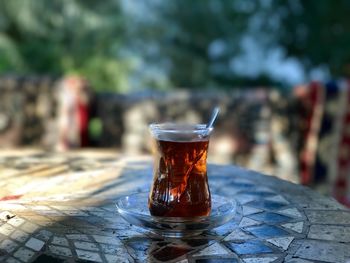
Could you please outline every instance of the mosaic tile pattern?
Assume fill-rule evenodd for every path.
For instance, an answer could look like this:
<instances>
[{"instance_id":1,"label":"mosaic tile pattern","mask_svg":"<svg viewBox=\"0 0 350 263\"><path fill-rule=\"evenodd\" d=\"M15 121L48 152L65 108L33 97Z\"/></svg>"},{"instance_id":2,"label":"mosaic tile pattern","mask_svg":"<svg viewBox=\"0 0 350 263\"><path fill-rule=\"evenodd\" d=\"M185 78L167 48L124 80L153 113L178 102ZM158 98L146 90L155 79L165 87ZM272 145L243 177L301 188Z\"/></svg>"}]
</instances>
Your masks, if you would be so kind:
<instances>
[{"instance_id":1,"label":"mosaic tile pattern","mask_svg":"<svg viewBox=\"0 0 350 263\"><path fill-rule=\"evenodd\" d=\"M20 263L27 262L104 262L167 262L192 263L220 263L233 262L256 263L283 262L295 263L312 262L348 262L350 258L350 212L335 202L302 187L233 166L209 166L209 181L212 192L236 199L242 208L242 215L222 226L194 237L183 239L168 239L157 236L145 230L131 225L115 213L114 202L117 197L126 193L148 191L152 177L151 160L148 156L128 158L105 152L79 152L64 154L57 154L34 151L28 152L8 152L0 152L0 262Z\"/></svg>"}]
</instances>

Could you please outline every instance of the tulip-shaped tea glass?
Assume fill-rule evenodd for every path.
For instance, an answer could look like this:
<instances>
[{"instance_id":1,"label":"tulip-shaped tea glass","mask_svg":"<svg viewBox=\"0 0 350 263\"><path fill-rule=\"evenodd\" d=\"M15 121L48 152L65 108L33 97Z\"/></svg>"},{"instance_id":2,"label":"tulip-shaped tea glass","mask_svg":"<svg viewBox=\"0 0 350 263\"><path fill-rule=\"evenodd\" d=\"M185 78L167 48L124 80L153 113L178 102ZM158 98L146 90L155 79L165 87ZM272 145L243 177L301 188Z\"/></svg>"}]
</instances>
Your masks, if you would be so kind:
<instances>
[{"instance_id":1,"label":"tulip-shaped tea glass","mask_svg":"<svg viewBox=\"0 0 350 263\"><path fill-rule=\"evenodd\" d=\"M187 124L165 123L163 124L150 124L150 131L156 142L156 155L155 159L153 183L150 190L148 203L150 214L154 216L175 217L186 217L209 216L211 209L211 198L207 175L207 166L206 161L210 134L213 128L203 124Z\"/></svg>"}]
</instances>

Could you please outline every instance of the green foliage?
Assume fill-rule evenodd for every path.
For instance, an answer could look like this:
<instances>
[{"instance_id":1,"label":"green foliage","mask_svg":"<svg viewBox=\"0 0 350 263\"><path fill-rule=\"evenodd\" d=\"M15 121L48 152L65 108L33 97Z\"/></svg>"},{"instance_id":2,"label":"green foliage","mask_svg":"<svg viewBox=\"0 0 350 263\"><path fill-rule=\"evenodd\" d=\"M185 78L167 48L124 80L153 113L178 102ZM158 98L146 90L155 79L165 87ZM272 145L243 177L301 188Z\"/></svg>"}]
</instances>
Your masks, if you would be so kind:
<instances>
[{"instance_id":1,"label":"green foliage","mask_svg":"<svg viewBox=\"0 0 350 263\"><path fill-rule=\"evenodd\" d=\"M122 44L124 24L122 14L118 1L106 1L102 4L98 1L70 0L55 0L51 1L41 0L30 1L24 0L0 0L0 72L16 72L24 74L51 74L60 75L74 72L83 74L97 89L121 91L127 89L127 77L130 64L127 60L118 57L118 50Z\"/></svg>"},{"instance_id":2,"label":"green foliage","mask_svg":"<svg viewBox=\"0 0 350 263\"><path fill-rule=\"evenodd\" d=\"M234 84L237 84L234 74L229 68L229 64L231 59L240 52L240 39L247 29L247 23L250 17L255 12L255 7L244 12L238 12L236 5L242 2L238 0L228 1L224 1L208 0L204 1L196 0L193 1L181 0L175 1L147 1L155 3L150 8L157 16L152 19L144 19L141 23L137 20L135 21L133 34L130 38L130 44L135 50L139 50L141 54L150 65L155 64L165 69L171 85L177 87L199 88L222 87L230 87ZM209 54L209 50L211 46L216 40L224 45L222 52L214 57ZM148 52L148 45L157 45L156 52ZM254 5L255 1L251 1Z\"/></svg>"},{"instance_id":3,"label":"green foliage","mask_svg":"<svg viewBox=\"0 0 350 263\"><path fill-rule=\"evenodd\" d=\"M282 50L284 59L295 58L300 61L308 79L312 70L318 67L328 68L331 76L350 76L350 50L347 45L350 41L350 17L347 13L350 9L350 0L335 1L331 0L310 0L306 1L298 0L273 0L269 1L259 0L233 0L229 1L211 0L195 0L191 1L183 0L175 1L156 1L152 8L157 15L158 20L147 23L139 24L132 40L133 44L139 37L143 44L152 43L157 40L159 44L159 51L149 56L144 50L142 54L150 63L157 58L166 58L167 64L167 74L172 85L183 87L230 87L238 85L261 84L269 85L274 84L281 85L265 72L261 72L255 76L241 76L229 67L243 51L242 39L249 34L259 45L265 55L272 50L278 48ZM222 49L216 56L210 56L209 52L214 42L221 43Z\"/></svg>"},{"instance_id":4,"label":"green foliage","mask_svg":"<svg viewBox=\"0 0 350 263\"><path fill-rule=\"evenodd\" d=\"M97 118L92 118L89 122L89 138L91 138L95 140L99 140L98 139L101 135L102 134L103 126L101 119Z\"/></svg>"},{"instance_id":5,"label":"green foliage","mask_svg":"<svg viewBox=\"0 0 350 263\"><path fill-rule=\"evenodd\" d=\"M0 73L11 72L22 74L51 74L60 76L65 74L76 73L84 75L97 90L103 90L124 92L132 89L153 88L165 90L171 87L204 88L216 87L231 88L238 85L279 84L266 72L261 72L253 76L241 75L234 70L232 65L245 49L244 38L248 35L259 44L262 51L266 53L275 48L281 48L285 54L285 59L291 56L300 60L306 71L306 76L314 67L325 66L335 76L350 75L350 17L347 13L350 8L350 0L310 0L306 1L298 0L190 0L163 1L159 0L136 1L122 0L106 0L102 1L90 0L0 0Z\"/></svg>"},{"instance_id":6,"label":"green foliage","mask_svg":"<svg viewBox=\"0 0 350 263\"><path fill-rule=\"evenodd\" d=\"M276 40L284 46L290 55L295 56L302 60L304 64L308 69L320 65L327 65L330 69L331 74L334 76L350 75L349 65L350 63L350 50L348 46L350 42L350 15L349 17L350 4L350 0L340 0L336 1L328 0L289 1L281 0L274 0L273 5L275 10L279 10L284 13L280 17L282 25L276 33Z\"/></svg>"}]
</instances>

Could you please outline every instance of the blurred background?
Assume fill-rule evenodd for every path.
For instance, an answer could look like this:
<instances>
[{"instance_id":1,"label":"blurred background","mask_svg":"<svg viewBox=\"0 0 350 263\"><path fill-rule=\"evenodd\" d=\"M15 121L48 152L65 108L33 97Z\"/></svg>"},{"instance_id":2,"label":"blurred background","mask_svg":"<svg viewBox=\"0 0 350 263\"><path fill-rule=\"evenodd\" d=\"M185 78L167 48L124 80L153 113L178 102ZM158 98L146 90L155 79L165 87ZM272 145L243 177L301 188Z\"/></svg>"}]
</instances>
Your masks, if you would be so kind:
<instances>
[{"instance_id":1,"label":"blurred background","mask_svg":"<svg viewBox=\"0 0 350 263\"><path fill-rule=\"evenodd\" d=\"M350 76L350 0L303 1L299 0L236 0L226 1L214 0L172 1L150 0L139 1L117 0L94 1L88 0L56 0L50 1L0 0L0 148L23 147L35 147L62 151L83 147L110 147L127 154L149 153L151 139L147 127L149 123L173 120L199 123L207 121L214 106L219 105L222 111L211 142L209 161L217 163L231 163L313 187L321 192L334 196L343 203L349 205L348 180L350 169L350 85L346 78Z\"/></svg>"}]
</instances>

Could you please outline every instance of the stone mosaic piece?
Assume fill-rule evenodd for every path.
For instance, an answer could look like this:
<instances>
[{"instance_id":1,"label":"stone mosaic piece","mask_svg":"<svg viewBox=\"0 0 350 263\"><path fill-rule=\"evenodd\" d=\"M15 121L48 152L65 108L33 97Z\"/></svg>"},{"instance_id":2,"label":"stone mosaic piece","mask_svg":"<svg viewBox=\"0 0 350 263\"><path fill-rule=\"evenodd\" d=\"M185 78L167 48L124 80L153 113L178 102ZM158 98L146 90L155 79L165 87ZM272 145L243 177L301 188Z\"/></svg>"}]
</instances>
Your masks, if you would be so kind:
<instances>
[{"instance_id":1,"label":"stone mosaic piece","mask_svg":"<svg viewBox=\"0 0 350 263\"><path fill-rule=\"evenodd\" d=\"M345 224L350 225L350 211L335 211L315 210L306 210L306 214L311 223L318 224L334 224L334 222L337 222L337 224Z\"/></svg>"},{"instance_id":2,"label":"stone mosaic piece","mask_svg":"<svg viewBox=\"0 0 350 263\"><path fill-rule=\"evenodd\" d=\"M88 216L90 215L82 211L63 211L64 214L70 216Z\"/></svg>"},{"instance_id":3,"label":"stone mosaic piece","mask_svg":"<svg viewBox=\"0 0 350 263\"><path fill-rule=\"evenodd\" d=\"M247 205L258 208L268 210L276 210L280 209L286 205L284 204L279 202L269 201L259 200L255 200L257 201L249 202Z\"/></svg>"},{"instance_id":4,"label":"stone mosaic piece","mask_svg":"<svg viewBox=\"0 0 350 263\"><path fill-rule=\"evenodd\" d=\"M81 210L88 212L104 212L104 210L102 208L90 206L86 206L84 207L80 207Z\"/></svg>"},{"instance_id":5,"label":"stone mosaic piece","mask_svg":"<svg viewBox=\"0 0 350 263\"><path fill-rule=\"evenodd\" d=\"M7 263L20 263L22 262L12 257L11 257L7 259L6 262Z\"/></svg>"},{"instance_id":6,"label":"stone mosaic piece","mask_svg":"<svg viewBox=\"0 0 350 263\"><path fill-rule=\"evenodd\" d=\"M276 195L274 196L265 198L265 200L270 201L277 202L283 204L287 204L285 205L289 204L289 201L288 201L283 197L280 195Z\"/></svg>"},{"instance_id":7,"label":"stone mosaic piece","mask_svg":"<svg viewBox=\"0 0 350 263\"><path fill-rule=\"evenodd\" d=\"M65 236L69 239L75 240L86 241L90 241L90 240L88 236L83 234L69 234Z\"/></svg>"},{"instance_id":8,"label":"stone mosaic piece","mask_svg":"<svg viewBox=\"0 0 350 263\"><path fill-rule=\"evenodd\" d=\"M261 224L261 222L255 220L247 217L244 217L241 221L239 225L239 227L243 227L241 228L245 227L257 225Z\"/></svg>"},{"instance_id":9,"label":"stone mosaic piece","mask_svg":"<svg viewBox=\"0 0 350 263\"><path fill-rule=\"evenodd\" d=\"M302 214L295 208L287 208L289 209L284 209L277 212L279 212L286 215L296 218L301 218L302 216Z\"/></svg>"},{"instance_id":10,"label":"stone mosaic piece","mask_svg":"<svg viewBox=\"0 0 350 263\"><path fill-rule=\"evenodd\" d=\"M217 235L224 236L230 233L235 229L238 227L238 222L232 220L227 223L219 227L214 229L214 231Z\"/></svg>"},{"instance_id":11,"label":"stone mosaic piece","mask_svg":"<svg viewBox=\"0 0 350 263\"><path fill-rule=\"evenodd\" d=\"M121 246L117 246L112 243L113 244L102 244L100 245L103 253L109 254L113 254L118 255L127 254L127 251L125 247Z\"/></svg>"},{"instance_id":12,"label":"stone mosaic piece","mask_svg":"<svg viewBox=\"0 0 350 263\"><path fill-rule=\"evenodd\" d=\"M226 245L236 253L240 255L251 254L259 254L272 253L273 251L270 247L266 246L263 242L256 240L251 240L241 243L233 243L231 242Z\"/></svg>"},{"instance_id":13,"label":"stone mosaic piece","mask_svg":"<svg viewBox=\"0 0 350 263\"><path fill-rule=\"evenodd\" d=\"M95 262L103 262L99 254L98 253L82 250L78 250L77 248L76 252L79 259L87 260Z\"/></svg>"},{"instance_id":14,"label":"stone mosaic piece","mask_svg":"<svg viewBox=\"0 0 350 263\"><path fill-rule=\"evenodd\" d=\"M45 230L40 230L39 232L35 234L35 238L36 237L39 239L46 241L48 241L53 234L52 233L52 232Z\"/></svg>"},{"instance_id":15,"label":"stone mosaic piece","mask_svg":"<svg viewBox=\"0 0 350 263\"><path fill-rule=\"evenodd\" d=\"M122 239L127 239L131 237L134 237L141 236L141 233L135 229L130 229L126 228L126 229L119 230L119 229L115 232L117 233L119 238Z\"/></svg>"},{"instance_id":16,"label":"stone mosaic piece","mask_svg":"<svg viewBox=\"0 0 350 263\"><path fill-rule=\"evenodd\" d=\"M238 194L240 190L241 189L235 189L231 187L224 184L224 185L221 186L217 185L213 186L213 190L217 192L221 191L220 192L221 194L225 196L229 196ZM211 190L212 188L212 183L211 185Z\"/></svg>"},{"instance_id":17,"label":"stone mosaic piece","mask_svg":"<svg viewBox=\"0 0 350 263\"><path fill-rule=\"evenodd\" d=\"M274 195L276 195L272 192L268 191L255 190L253 191L245 191L241 193L249 195L258 196L260 198L264 198L265 200L269 198Z\"/></svg>"},{"instance_id":18,"label":"stone mosaic piece","mask_svg":"<svg viewBox=\"0 0 350 263\"><path fill-rule=\"evenodd\" d=\"M11 235L11 238L17 241L22 242L26 241L30 235L29 234L24 232L20 230L18 230L14 231Z\"/></svg>"},{"instance_id":19,"label":"stone mosaic piece","mask_svg":"<svg viewBox=\"0 0 350 263\"><path fill-rule=\"evenodd\" d=\"M284 227L284 228L292 230L298 233L302 233L304 224L303 222L298 222L294 223L289 223L281 225Z\"/></svg>"},{"instance_id":20,"label":"stone mosaic piece","mask_svg":"<svg viewBox=\"0 0 350 263\"><path fill-rule=\"evenodd\" d=\"M311 263L313 262L308 260L297 258L293 258L295 259L290 259L285 262L287 263Z\"/></svg>"},{"instance_id":21,"label":"stone mosaic piece","mask_svg":"<svg viewBox=\"0 0 350 263\"><path fill-rule=\"evenodd\" d=\"M219 244L218 243L214 243L214 244L209 246L209 247L204 248L204 249L199 251L199 252L194 254L193 256L197 257L201 256L216 255L229 255L228 251L223 247Z\"/></svg>"},{"instance_id":22,"label":"stone mosaic piece","mask_svg":"<svg viewBox=\"0 0 350 263\"><path fill-rule=\"evenodd\" d=\"M9 236L13 231L14 233L15 228L12 226L6 223L1 226L0 227L0 233L6 236Z\"/></svg>"},{"instance_id":23,"label":"stone mosaic piece","mask_svg":"<svg viewBox=\"0 0 350 263\"><path fill-rule=\"evenodd\" d=\"M57 255L60 256L71 257L72 255L72 253L70 249L66 247L64 247L51 245L50 244L49 249L52 253Z\"/></svg>"},{"instance_id":24,"label":"stone mosaic piece","mask_svg":"<svg viewBox=\"0 0 350 263\"><path fill-rule=\"evenodd\" d=\"M218 259L213 258L210 258L206 259L198 259L194 262L199 263L238 263L237 259L233 258L216 258Z\"/></svg>"},{"instance_id":25,"label":"stone mosaic piece","mask_svg":"<svg viewBox=\"0 0 350 263\"><path fill-rule=\"evenodd\" d=\"M224 241L241 240L248 240L254 238L254 236L247 234L246 233L239 229L235 229L234 231L227 236L225 237Z\"/></svg>"},{"instance_id":26,"label":"stone mosaic piece","mask_svg":"<svg viewBox=\"0 0 350 263\"><path fill-rule=\"evenodd\" d=\"M105 217L106 216L106 212L105 211L101 212L102 211L95 212L97 211L93 211L89 212L90 214L100 217Z\"/></svg>"},{"instance_id":27,"label":"stone mosaic piece","mask_svg":"<svg viewBox=\"0 0 350 263\"><path fill-rule=\"evenodd\" d=\"M95 251L98 251L99 250L97 246L94 243L81 241L75 241L74 244L75 247L79 249Z\"/></svg>"},{"instance_id":28,"label":"stone mosaic piece","mask_svg":"<svg viewBox=\"0 0 350 263\"><path fill-rule=\"evenodd\" d=\"M0 250L3 250L9 253L13 252L16 248L20 245L15 242L11 240L7 239L6 239L0 243Z\"/></svg>"},{"instance_id":29,"label":"stone mosaic piece","mask_svg":"<svg viewBox=\"0 0 350 263\"><path fill-rule=\"evenodd\" d=\"M275 194L275 191L269 187L265 186L260 186L262 185L258 186L257 186L256 190L259 191L269 192Z\"/></svg>"},{"instance_id":30,"label":"stone mosaic piece","mask_svg":"<svg viewBox=\"0 0 350 263\"><path fill-rule=\"evenodd\" d=\"M263 226L256 226L247 228L247 230L256 236L260 238L267 238L276 237L285 236L289 235L289 233L275 226L265 225L261 225Z\"/></svg>"},{"instance_id":31,"label":"stone mosaic piece","mask_svg":"<svg viewBox=\"0 0 350 263\"><path fill-rule=\"evenodd\" d=\"M256 196L243 194L239 194L234 196L237 201L241 204L244 205L257 199L259 199Z\"/></svg>"},{"instance_id":32,"label":"stone mosaic piece","mask_svg":"<svg viewBox=\"0 0 350 263\"><path fill-rule=\"evenodd\" d=\"M279 258L277 257L254 257L250 258L246 258L242 261L245 263L269 263L274 261Z\"/></svg>"},{"instance_id":33,"label":"stone mosaic piece","mask_svg":"<svg viewBox=\"0 0 350 263\"><path fill-rule=\"evenodd\" d=\"M7 223L15 227L18 227L24 223L26 221L23 219L18 217L14 217L7 221Z\"/></svg>"},{"instance_id":34,"label":"stone mosaic piece","mask_svg":"<svg viewBox=\"0 0 350 263\"><path fill-rule=\"evenodd\" d=\"M337 243L331 242L319 242L315 240L301 240L301 245L294 255L304 259L325 261L333 263L346 262L350 259L350 244Z\"/></svg>"},{"instance_id":35,"label":"stone mosaic piece","mask_svg":"<svg viewBox=\"0 0 350 263\"><path fill-rule=\"evenodd\" d=\"M286 216L270 212L262 212L264 213L253 214L255 215L251 215L248 217L265 223L278 223L287 222L291 220L291 218Z\"/></svg>"},{"instance_id":36,"label":"stone mosaic piece","mask_svg":"<svg viewBox=\"0 0 350 263\"><path fill-rule=\"evenodd\" d=\"M65 246L69 246L68 241L66 238L57 236L54 236L51 242L52 244L56 245Z\"/></svg>"},{"instance_id":37,"label":"stone mosaic piece","mask_svg":"<svg viewBox=\"0 0 350 263\"><path fill-rule=\"evenodd\" d=\"M247 206L244 206L242 207L243 211L243 216L245 216L257 213L264 211L263 210Z\"/></svg>"},{"instance_id":38,"label":"stone mosaic piece","mask_svg":"<svg viewBox=\"0 0 350 263\"><path fill-rule=\"evenodd\" d=\"M43 247L45 243L42 241L35 238L30 238L25 244L25 246L32 249L36 251L40 251L42 247Z\"/></svg>"},{"instance_id":39,"label":"stone mosaic piece","mask_svg":"<svg viewBox=\"0 0 350 263\"><path fill-rule=\"evenodd\" d=\"M133 262L127 258L129 257L126 257L120 254L121 255L114 255L106 254L104 255L108 263L128 263ZM183 262L186 263L188 262Z\"/></svg>"},{"instance_id":40,"label":"stone mosaic piece","mask_svg":"<svg viewBox=\"0 0 350 263\"><path fill-rule=\"evenodd\" d=\"M21 224L21 229L26 232L30 234L34 233L39 227L36 225L30 222L25 222L22 226Z\"/></svg>"},{"instance_id":41,"label":"stone mosaic piece","mask_svg":"<svg viewBox=\"0 0 350 263\"><path fill-rule=\"evenodd\" d=\"M324 225L311 225L309 230L308 237L308 238L312 239L327 240L341 242L350 242L350 227L348 226L344 226Z\"/></svg>"},{"instance_id":42,"label":"stone mosaic piece","mask_svg":"<svg viewBox=\"0 0 350 263\"><path fill-rule=\"evenodd\" d=\"M94 238L96 242L100 243L109 244L121 244L121 243L117 238L110 236L93 235L93 239Z\"/></svg>"},{"instance_id":43,"label":"stone mosaic piece","mask_svg":"<svg viewBox=\"0 0 350 263\"><path fill-rule=\"evenodd\" d=\"M28 262L32 259L35 254L35 252L26 248L22 247L20 248L13 254L14 256L15 257L19 259L24 262Z\"/></svg>"},{"instance_id":44,"label":"stone mosaic piece","mask_svg":"<svg viewBox=\"0 0 350 263\"><path fill-rule=\"evenodd\" d=\"M255 187L255 186L251 181L245 180L236 180L228 184L228 186L242 190L250 189Z\"/></svg>"},{"instance_id":45,"label":"stone mosaic piece","mask_svg":"<svg viewBox=\"0 0 350 263\"><path fill-rule=\"evenodd\" d=\"M283 250L287 250L291 242L293 241L294 237L282 237L278 238L272 238L265 240L272 244L283 249Z\"/></svg>"}]
</instances>

